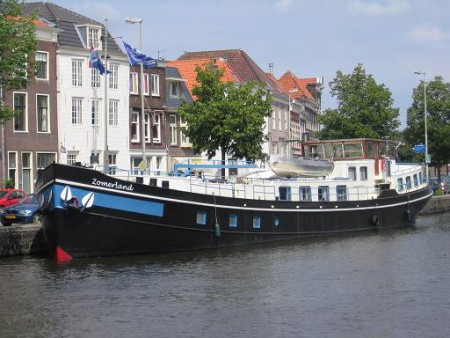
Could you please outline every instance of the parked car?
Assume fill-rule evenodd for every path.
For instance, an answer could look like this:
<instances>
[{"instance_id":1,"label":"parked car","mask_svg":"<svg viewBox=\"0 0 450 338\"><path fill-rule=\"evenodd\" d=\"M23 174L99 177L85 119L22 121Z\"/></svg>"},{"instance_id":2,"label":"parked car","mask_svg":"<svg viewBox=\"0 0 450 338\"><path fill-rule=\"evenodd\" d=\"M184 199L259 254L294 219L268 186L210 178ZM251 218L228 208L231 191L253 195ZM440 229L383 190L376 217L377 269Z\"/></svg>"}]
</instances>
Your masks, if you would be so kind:
<instances>
[{"instance_id":1,"label":"parked car","mask_svg":"<svg viewBox=\"0 0 450 338\"><path fill-rule=\"evenodd\" d=\"M450 193L450 175L444 175L446 176L441 176L441 187L445 194L446 194Z\"/></svg>"},{"instance_id":2,"label":"parked car","mask_svg":"<svg viewBox=\"0 0 450 338\"><path fill-rule=\"evenodd\" d=\"M24 198L27 194L25 191L17 189L1 189L0 192L0 212L2 212L4 208L5 207L17 204L20 200Z\"/></svg>"},{"instance_id":3,"label":"parked car","mask_svg":"<svg viewBox=\"0 0 450 338\"><path fill-rule=\"evenodd\" d=\"M6 207L4 209L0 214L0 219L1 223L5 226L9 226L13 223L36 223L40 222L41 216L39 212L39 203L36 194L31 194L26 196L18 203L12 206Z\"/></svg>"}]
</instances>

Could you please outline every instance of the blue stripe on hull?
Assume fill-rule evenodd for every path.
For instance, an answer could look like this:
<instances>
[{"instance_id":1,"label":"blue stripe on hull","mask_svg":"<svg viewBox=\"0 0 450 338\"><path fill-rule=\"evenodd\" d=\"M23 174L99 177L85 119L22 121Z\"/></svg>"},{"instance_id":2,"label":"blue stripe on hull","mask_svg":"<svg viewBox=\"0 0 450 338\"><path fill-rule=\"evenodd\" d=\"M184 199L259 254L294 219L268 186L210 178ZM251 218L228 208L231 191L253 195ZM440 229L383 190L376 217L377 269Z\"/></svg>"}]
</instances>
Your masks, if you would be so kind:
<instances>
[{"instance_id":1,"label":"blue stripe on hull","mask_svg":"<svg viewBox=\"0 0 450 338\"><path fill-rule=\"evenodd\" d=\"M164 204L159 202L155 202L147 200L142 200L115 195L105 194L106 193L95 192L94 202L94 206L102 207L112 209L134 213L160 217L163 217L164 213ZM59 185L54 185L54 191L55 207L63 207L64 203L60 196L61 192L65 186ZM83 197L90 192L86 190L73 187L71 187L72 194L81 202Z\"/></svg>"}]
</instances>

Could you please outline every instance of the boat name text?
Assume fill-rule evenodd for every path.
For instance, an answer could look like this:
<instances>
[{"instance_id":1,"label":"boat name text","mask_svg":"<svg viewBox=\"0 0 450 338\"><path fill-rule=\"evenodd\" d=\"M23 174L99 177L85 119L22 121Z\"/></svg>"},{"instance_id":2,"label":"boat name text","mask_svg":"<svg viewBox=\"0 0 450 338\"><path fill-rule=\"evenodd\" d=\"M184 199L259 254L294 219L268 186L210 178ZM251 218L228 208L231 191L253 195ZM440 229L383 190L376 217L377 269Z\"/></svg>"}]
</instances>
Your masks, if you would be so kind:
<instances>
[{"instance_id":1,"label":"boat name text","mask_svg":"<svg viewBox=\"0 0 450 338\"><path fill-rule=\"evenodd\" d=\"M115 189L120 190L134 191L134 188L132 184L126 185L121 184L118 182L117 181L113 182L108 182L99 180L95 178L93 178L92 181L92 185L98 186Z\"/></svg>"}]
</instances>

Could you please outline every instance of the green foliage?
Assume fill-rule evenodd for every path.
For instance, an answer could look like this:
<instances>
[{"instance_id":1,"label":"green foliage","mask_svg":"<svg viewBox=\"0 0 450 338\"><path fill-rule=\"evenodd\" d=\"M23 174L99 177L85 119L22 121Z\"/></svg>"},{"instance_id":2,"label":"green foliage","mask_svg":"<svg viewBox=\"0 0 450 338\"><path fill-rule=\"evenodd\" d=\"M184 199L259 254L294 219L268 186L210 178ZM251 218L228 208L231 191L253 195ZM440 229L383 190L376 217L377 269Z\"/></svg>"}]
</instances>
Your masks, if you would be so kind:
<instances>
[{"instance_id":1,"label":"green foliage","mask_svg":"<svg viewBox=\"0 0 450 338\"><path fill-rule=\"evenodd\" d=\"M431 156L432 162L431 164L438 167L450 163L450 84L444 82L442 77L436 77L426 85L422 80L417 88L413 89L413 101L412 105L407 112L407 126L404 132L404 138L410 148L418 144L425 144L425 121L424 117L425 107L425 97L424 88L426 93L427 107L427 124L428 146L428 152ZM418 161L424 162L424 154L415 154L412 158Z\"/></svg>"},{"instance_id":2,"label":"green foliage","mask_svg":"<svg viewBox=\"0 0 450 338\"><path fill-rule=\"evenodd\" d=\"M362 65L358 64L353 73L348 75L338 71L333 81L329 83L331 90L331 95L337 99L338 103L338 109L327 109L324 114L320 118L320 122L323 127L318 136L323 139L358 138L373 138L392 137L400 125L398 118L400 109L392 107L393 101L391 93L383 84L378 85L372 75L367 75Z\"/></svg>"},{"instance_id":3,"label":"green foliage","mask_svg":"<svg viewBox=\"0 0 450 338\"><path fill-rule=\"evenodd\" d=\"M205 151L209 159L215 156L218 150L222 150L222 160L227 153L234 158L252 160L263 159L265 155L262 150L262 144L267 138L264 129L265 118L270 116L271 110L270 96L261 84L250 82L238 85L231 82L220 82L225 70L217 68L214 64L208 64L205 68L197 67L197 80L200 85L193 88L193 93L197 99L191 104L183 103L179 110L180 115L186 120L188 126L182 130L189 138L192 143L194 151L198 153Z\"/></svg>"},{"instance_id":4,"label":"green foliage","mask_svg":"<svg viewBox=\"0 0 450 338\"><path fill-rule=\"evenodd\" d=\"M14 179L10 178L8 179L6 179L5 184L5 188L9 189L13 189L15 186Z\"/></svg>"},{"instance_id":5,"label":"green foliage","mask_svg":"<svg viewBox=\"0 0 450 338\"><path fill-rule=\"evenodd\" d=\"M35 32L35 26L33 22L36 18L35 16L29 17L22 17L22 10L17 0L0 0L0 88L7 90L22 89L27 87L31 77L34 73L34 53L36 49L37 40ZM4 102L0 102L0 120L5 121L12 118L14 113L10 107L6 107Z\"/></svg>"}]
</instances>

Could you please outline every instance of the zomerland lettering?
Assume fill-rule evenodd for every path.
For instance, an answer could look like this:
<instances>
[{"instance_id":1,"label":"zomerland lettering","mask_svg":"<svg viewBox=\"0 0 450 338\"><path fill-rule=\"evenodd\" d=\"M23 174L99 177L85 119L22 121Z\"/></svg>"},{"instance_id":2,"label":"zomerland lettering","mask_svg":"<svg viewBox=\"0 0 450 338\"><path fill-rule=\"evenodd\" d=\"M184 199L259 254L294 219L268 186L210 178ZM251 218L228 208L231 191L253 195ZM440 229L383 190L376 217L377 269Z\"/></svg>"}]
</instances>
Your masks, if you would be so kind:
<instances>
[{"instance_id":1,"label":"zomerland lettering","mask_svg":"<svg viewBox=\"0 0 450 338\"><path fill-rule=\"evenodd\" d=\"M123 185L116 181L114 182L108 182L99 180L95 178L93 178L91 184L95 186L99 186L103 187L108 188L119 190L133 191L134 189L133 185L131 183L128 185Z\"/></svg>"}]
</instances>

